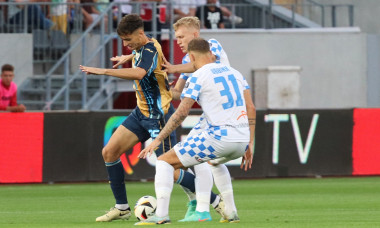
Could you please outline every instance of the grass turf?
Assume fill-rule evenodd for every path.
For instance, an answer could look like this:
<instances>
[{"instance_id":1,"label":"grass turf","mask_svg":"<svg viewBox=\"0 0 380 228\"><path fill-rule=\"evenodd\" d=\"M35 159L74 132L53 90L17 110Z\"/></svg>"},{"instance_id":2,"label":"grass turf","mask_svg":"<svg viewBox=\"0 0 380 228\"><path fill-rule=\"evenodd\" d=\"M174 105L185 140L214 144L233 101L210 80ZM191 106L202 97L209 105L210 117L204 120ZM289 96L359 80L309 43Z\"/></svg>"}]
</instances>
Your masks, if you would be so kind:
<instances>
[{"instance_id":1,"label":"grass turf","mask_svg":"<svg viewBox=\"0 0 380 228\"><path fill-rule=\"evenodd\" d=\"M239 180L233 181L235 198L241 223L235 224L219 224L219 217L211 208L212 222L194 223L180 223L176 221L182 218L186 211L187 198L180 187L175 185L172 195L170 207L170 216L172 220L172 227L225 227L229 226L238 227L289 227L293 228L302 227L380 227L380 177L362 177L358 178L318 178L271 179ZM107 183L86 183L82 184L54 184L16 185L0 185L0 227L130 227L137 221L134 216L128 221L115 221L108 223L96 223L95 218L113 205L113 198ZM154 195L153 183L126 182L128 197L131 207L142 195Z\"/></svg>"}]
</instances>

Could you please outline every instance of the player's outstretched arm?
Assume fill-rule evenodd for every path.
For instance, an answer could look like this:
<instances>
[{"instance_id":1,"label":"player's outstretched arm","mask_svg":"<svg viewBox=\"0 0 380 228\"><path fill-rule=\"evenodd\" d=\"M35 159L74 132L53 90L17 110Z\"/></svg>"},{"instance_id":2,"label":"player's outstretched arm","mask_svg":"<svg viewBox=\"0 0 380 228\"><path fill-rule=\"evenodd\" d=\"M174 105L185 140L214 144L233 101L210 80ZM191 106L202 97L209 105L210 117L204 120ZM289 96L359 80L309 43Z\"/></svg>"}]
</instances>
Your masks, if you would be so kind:
<instances>
[{"instance_id":1,"label":"player's outstretched arm","mask_svg":"<svg viewBox=\"0 0 380 228\"><path fill-rule=\"evenodd\" d=\"M180 97L182 93L182 91L184 87L186 82L183 78L179 78L176 83L174 87L171 88L172 95L172 99L175 100L180 100Z\"/></svg>"},{"instance_id":2,"label":"player's outstretched arm","mask_svg":"<svg viewBox=\"0 0 380 228\"><path fill-rule=\"evenodd\" d=\"M168 73L191 73L195 72L196 69L194 68L193 64L189 62L190 63L183 64L173 65L169 62L163 57L163 60L162 67L166 68L163 70Z\"/></svg>"},{"instance_id":3,"label":"player's outstretched arm","mask_svg":"<svg viewBox=\"0 0 380 228\"><path fill-rule=\"evenodd\" d=\"M113 64L113 68L116 68L121 65L131 60L132 60L133 56L133 54L129 54L131 55L124 55L112 57L109 59L112 61L117 61L117 62L114 66Z\"/></svg>"},{"instance_id":4,"label":"player's outstretched arm","mask_svg":"<svg viewBox=\"0 0 380 228\"><path fill-rule=\"evenodd\" d=\"M250 140L248 146L248 148L243 157L242 162L240 168L245 170L246 171L249 169L251 169L253 158L254 139L255 135L256 115L256 110L252 100L250 91L248 90L244 90L244 97L246 104L247 113L249 126L250 130Z\"/></svg>"},{"instance_id":5,"label":"player's outstretched arm","mask_svg":"<svg viewBox=\"0 0 380 228\"><path fill-rule=\"evenodd\" d=\"M140 158L144 158L145 159L149 154L149 156L156 150L163 140L169 136L183 121L187 116L191 108L195 102L195 100L188 98L185 97L182 101L177 109L169 119L167 123L156 138L156 139L153 140L151 144L141 151L138 157Z\"/></svg>"},{"instance_id":6,"label":"player's outstretched arm","mask_svg":"<svg viewBox=\"0 0 380 228\"><path fill-rule=\"evenodd\" d=\"M87 74L101 75L105 75L112 76L124 79L133 80L140 80L146 75L146 71L142 68L138 67L134 68L111 69L100 68L90 67L80 65L79 68L84 72Z\"/></svg>"}]
</instances>

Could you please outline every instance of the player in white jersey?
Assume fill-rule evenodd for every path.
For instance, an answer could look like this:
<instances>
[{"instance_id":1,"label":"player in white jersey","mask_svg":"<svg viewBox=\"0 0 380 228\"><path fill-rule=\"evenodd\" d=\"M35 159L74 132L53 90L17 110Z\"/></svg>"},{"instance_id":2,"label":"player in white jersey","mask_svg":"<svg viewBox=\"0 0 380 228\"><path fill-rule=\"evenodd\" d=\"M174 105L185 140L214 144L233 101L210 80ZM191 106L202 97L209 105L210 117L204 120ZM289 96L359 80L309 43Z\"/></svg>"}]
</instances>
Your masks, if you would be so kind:
<instances>
[{"instance_id":1,"label":"player in white jersey","mask_svg":"<svg viewBox=\"0 0 380 228\"><path fill-rule=\"evenodd\" d=\"M189 56L187 53L187 47L189 42L193 39L199 37L200 33L200 20L196 17L186 17L179 20L173 25L177 42L181 49L186 55L183 57L181 65L172 65L166 61L164 66L169 73L177 73L182 72L174 88L172 87L173 99L179 99L181 93L187 80L192 73L182 73L185 72L194 72L194 68L190 61ZM230 174L227 168L224 164L211 166L212 174L216 185L222 198L233 198L233 189ZM210 50L216 63L221 63L230 66L227 55L222 46L216 39L209 39L208 41L210 45ZM195 195L193 195L183 187L188 196L190 201L188 205L188 209L184 219L180 221L193 221L193 215L197 206L195 198ZM213 200L215 194L212 191L210 202L217 212L222 215L221 223L226 221L224 213L225 206L223 201L220 203L217 202L218 198ZM205 121L204 115L202 114L199 121L191 131L189 135L197 134L198 132L207 127L207 123ZM205 163L194 168L200 169L202 168L205 173L208 167ZM175 177L184 175L177 174L180 173L188 174L182 170L176 170ZM212 185L212 183L205 180L198 180L203 185L208 184ZM236 212L236 207L234 201L227 207L233 208ZM181 181L176 178L177 183ZM185 184L182 181L181 187ZM188 172L192 172L189 168Z\"/></svg>"},{"instance_id":2,"label":"player in white jersey","mask_svg":"<svg viewBox=\"0 0 380 228\"><path fill-rule=\"evenodd\" d=\"M197 101L201 106L208 126L199 133L188 137L168 152L159 157L156 166L155 186L157 201L156 215L135 225L146 225L170 223L169 214L169 205L170 197L173 186L173 174L176 169L193 166L210 161L217 164L244 156L245 166L250 166L249 162L252 155L254 137L256 113L252 100L249 87L243 76L239 72L228 66L214 63L213 56L209 50L208 42L200 38L196 38L189 43L188 50L191 62L197 70L187 81L182 96L182 101L176 111L154 141L139 154L139 158L144 158L152 153L169 134L182 123L188 114L193 104ZM209 211L196 211L199 221L211 221ZM227 220L236 221L237 213L232 208L226 208ZM204 199L199 199L205 196L198 196L198 185L197 188L197 197L198 203L205 203ZM195 169L196 175L204 175Z\"/></svg>"}]
</instances>

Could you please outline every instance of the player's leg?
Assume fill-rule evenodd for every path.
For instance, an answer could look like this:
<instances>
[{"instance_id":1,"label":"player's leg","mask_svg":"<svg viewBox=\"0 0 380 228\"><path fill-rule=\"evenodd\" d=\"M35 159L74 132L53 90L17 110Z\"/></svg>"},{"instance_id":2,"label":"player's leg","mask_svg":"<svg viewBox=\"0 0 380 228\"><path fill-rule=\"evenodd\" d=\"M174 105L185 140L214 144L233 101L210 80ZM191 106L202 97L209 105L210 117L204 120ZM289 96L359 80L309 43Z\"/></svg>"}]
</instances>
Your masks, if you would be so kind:
<instances>
[{"instance_id":1,"label":"player's leg","mask_svg":"<svg viewBox=\"0 0 380 228\"><path fill-rule=\"evenodd\" d=\"M151 217L146 220L138 222L134 225L144 225L161 224L165 224L170 223L169 212L169 208L170 198L173 187L174 179L174 171L175 169L183 167L181 163L173 149L168 152L163 154L157 159L156 166L155 185L155 189L157 201L157 207L155 215Z\"/></svg>"},{"instance_id":2,"label":"player's leg","mask_svg":"<svg viewBox=\"0 0 380 228\"><path fill-rule=\"evenodd\" d=\"M116 201L116 205L109 212L102 216L95 219L99 222L111 221L117 219L127 219L131 216L131 212L130 207L128 203L124 181L124 169L120 159L120 156L139 142L138 137L133 133L122 125L120 125L111 137L107 145L103 148L102 153L105 163L108 174L109 181L112 192Z\"/></svg>"},{"instance_id":3,"label":"player's leg","mask_svg":"<svg viewBox=\"0 0 380 228\"><path fill-rule=\"evenodd\" d=\"M184 219L185 220L189 217L194 213L195 213L197 203L196 199L195 188L195 176L193 171L189 168L187 169L179 169L175 170L175 174L174 179L176 183L180 185L189 199L188 208L186 213ZM191 137L193 135L199 134L201 131L202 124L204 120L203 116L201 116L198 122L194 128L190 131L187 137ZM179 220L182 221L184 220Z\"/></svg>"},{"instance_id":4,"label":"player's leg","mask_svg":"<svg viewBox=\"0 0 380 228\"><path fill-rule=\"evenodd\" d=\"M217 165L211 165L212 175L213 173L214 181L216 186L220 192L223 199L224 204L224 208L220 209L224 209L222 221L227 219L227 215L229 215L235 212L237 212L236 206L234 201L233 190L230 174L227 168L224 164L221 164Z\"/></svg>"},{"instance_id":5,"label":"player's leg","mask_svg":"<svg viewBox=\"0 0 380 228\"><path fill-rule=\"evenodd\" d=\"M207 164L201 164L215 157L213 154L214 150L211 144L206 140L207 132L201 132L201 133L193 135L188 136L182 143L176 145L174 149L177 155L181 162L185 167L194 166L195 172L196 172L195 179L195 188L197 201L197 205L195 213L189 217L180 221L211 221L211 217L209 211L210 196L211 190L213 184L211 170Z\"/></svg>"},{"instance_id":6,"label":"player's leg","mask_svg":"<svg viewBox=\"0 0 380 228\"><path fill-rule=\"evenodd\" d=\"M176 183L180 185L188 196L189 198L188 208L186 213L184 219L180 220L180 222L185 222L189 220L195 212L196 210L197 204L195 188L196 177L193 172L189 169L186 170L182 169L178 169L176 170L175 171L175 179ZM220 196L211 191L211 194L209 202L216 211L218 213L223 217L224 215L223 213L224 209L223 202Z\"/></svg>"},{"instance_id":7,"label":"player's leg","mask_svg":"<svg viewBox=\"0 0 380 228\"><path fill-rule=\"evenodd\" d=\"M183 222L187 221L195 212L197 204L195 190L195 176L191 169L179 169L175 170L175 174L174 178L175 182L181 186L187 195L189 199L188 208L186 213L184 219L179 221ZM197 134L201 133L207 124L202 114L199 120L195 127L190 131L187 137L190 137ZM221 203L222 205L221 199L218 195L211 191L210 203L217 212L222 216L222 210L218 210Z\"/></svg>"},{"instance_id":8,"label":"player's leg","mask_svg":"<svg viewBox=\"0 0 380 228\"><path fill-rule=\"evenodd\" d=\"M174 180L176 184L179 184L187 196L189 200L187 204L187 211L186 211L184 219L188 218L189 217L194 213L195 213L197 203L195 191L195 176L192 170L190 169L176 169L174 173ZM180 222L182 221L181 219Z\"/></svg>"},{"instance_id":9,"label":"player's leg","mask_svg":"<svg viewBox=\"0 0 380 228\"><path fill-rule=\"evenodd\" d=\"M196 176L195 180L196 192L196 196L197 202L196 211L201 212L208 212L209 214L209 208L211 192L213 184L213 180L211 171L210 166L206 163L201 163L203 164L195 165L194 168Z\"/></svg>"},{"instance_id":10,"label":"player's leg","mask_svg":"<svg viewBox=\"0 0 380 228\"><path fill-rule=\"evenodd\" d=\"M143 142L149 138L149 134L142 125L142 114L137 107L117 129L111 137L109 141L102 151L103 158L105 162L111 187L116 203L115 207L113 208L106 214L97 218L96 221L111 221L117 219L128 219L131 215L126 194L126 190L124 182L124 169L120 159L120 156L139 142Z\"/></svg>"},{"instance_id":11,"label":"player's leg","mask_svg":"<svg viewBox=\"0 0 380 228\"><path fill-rule=\"evenodd\" d=\"M229 173L228 169L224 163L229 162L227 161L233 160L242 156L242 151L246 151L246 146L244 142L239 145L237 145L237 149L232 153L227 155L227 156L216 159L210 161L211 168L214 179L215 184L218 189L221 193L224 203L224 215L220 221L221 222L228 222L235 223L240 221L240 220L237 214L237 211L234 199L233 190L230 173ZM238 151L240 147L241 151Z\"/></svg>"},{"instance_id":12,"label":"player's leg","mask_svg":"<svg viewBox=\"0 0 380 228\"><path fill-rule=\"evenodd\" d=\"M187 212L186 215L191 215L195 210L196 205L195 186L194 181L195 177L191 170L189 168L188 171L184 169L177 169L174 173L174 181L181 186L188 197L190 202L189 203L189 207ZM166 139L162 143L159 148L155 151L157 156L158 157L167 151L169 151L176 143L176 141L175 132L172 132L170 136ZM164 127L166 123L174 112L175 111L172 105L171 105L168 111L168 112L160 122L160 130Z\"/></svg>"}]
</instances>

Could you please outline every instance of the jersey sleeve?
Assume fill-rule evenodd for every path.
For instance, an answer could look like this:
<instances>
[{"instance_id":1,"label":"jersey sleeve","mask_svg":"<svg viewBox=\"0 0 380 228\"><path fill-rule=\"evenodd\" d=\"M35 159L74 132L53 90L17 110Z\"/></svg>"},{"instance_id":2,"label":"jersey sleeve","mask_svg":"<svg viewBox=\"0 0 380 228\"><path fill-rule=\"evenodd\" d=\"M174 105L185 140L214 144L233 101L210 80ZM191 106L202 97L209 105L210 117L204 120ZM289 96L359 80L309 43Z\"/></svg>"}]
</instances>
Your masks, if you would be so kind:
<instances>
[{"instance_id":1,"label":"jersey sleeve","mask_svg":"<svg viewBox=\"0 0 380 228\"><path fill-rule=\"evenodd\" d=\"M242 76L243 81L242 82L243 85L245 90L249 90L250 88L250 87L246 80L244 76Z\"/></svg>"},{"instance_id":2,"label":"jersey sleeve","mask_svg":"<svg viewBox=\"0 0 380 228\"><path fill-rule=\"evenodd\" d=\"M184 79L186 82L187 80L191 74L192 73L181 73L179 77L180 78ZM182 64L186 64L190 62L188 54L187 54L183 57L182 62Z\"/></svg>"},{"instance_id":3,"label":"jersey sleeve","mask_svg":"<svg viewBox=\"0 0 380 228\"><path fill-rule=\"evenodd\" d=\"M212 53L216 58L216 62L219 63L221 58L221 53L223 49L220 43L215 39L211 39L209 40L208 41L210 46L210 50Z\"/></svg>"},{"instance_id":4,"label":"jersey sleeve","mask_svg":"<svg viewBox=\"0 0 380 228\"><path fill-rule=\"evenodd\" d=\"M148 47L144 47L144 48L141 53L142 58L141 59L138 63L137 61L136 67L139 67L144 69L147 72L147 76L148 75L155 70L154 69L157 67L158 54L157 50L154 48Z\"/></svg>"},{"instance_id":5,"label":"jersey sleeve","mask_svg":"<svg viewBox=\"0 0 380 228\"><path fill-rule=\"evenodd\" d=\"M200 94L202 86L201 86L199 78L195 75L193 74L186 83L181 95L181 99L185 98L185 97L193 99L193 100L198 101L199 99Z\"/></svg>"}]
</instances>

